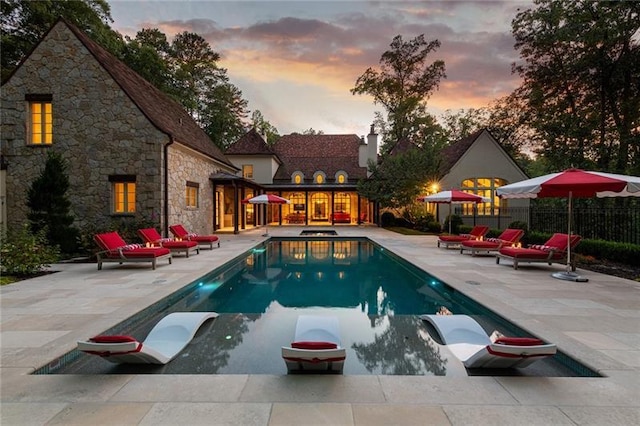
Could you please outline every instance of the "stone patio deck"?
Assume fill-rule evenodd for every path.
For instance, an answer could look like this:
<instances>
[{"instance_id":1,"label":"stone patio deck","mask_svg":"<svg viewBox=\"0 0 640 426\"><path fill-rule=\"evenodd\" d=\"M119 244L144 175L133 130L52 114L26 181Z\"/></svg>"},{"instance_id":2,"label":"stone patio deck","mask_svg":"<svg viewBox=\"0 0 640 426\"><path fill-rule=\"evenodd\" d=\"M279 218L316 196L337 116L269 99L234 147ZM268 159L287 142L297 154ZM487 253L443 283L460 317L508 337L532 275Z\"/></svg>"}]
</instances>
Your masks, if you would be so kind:
<instances>
[{"instance_id":1,"label":"stone patio deck","mask_svg":"<svg viewBox=\"0 0 640 426\"><path fill-rule=\"evenodd\" d=\"M453 250L437 249L435 236L404 236L374 227L335 227L340 236L366 236L531 332L557 344L560 349L607 377L598 378L520 377L331 376L209 375L29 375L36 369L73 349L77 340L100 333L264 240L260 228L238 235L221 235L222 247L186 258L176 257L171 265L162 264L154 271L144 264L107 264L98 272L95 264L60 264L52 268L61 272L1 287L0 356L0 424L5 425L47 424L128 425L146 424L217 425L503 425L640 425L640 283L587 271L578 271L589 280L588 284L556 280L549 274L563 269L562 265L524 264L516 271L508 263L496 265L493 257L472 257ZM299 235L303 227L270 227L271 236Z\"/></svg>"}]
</instances>

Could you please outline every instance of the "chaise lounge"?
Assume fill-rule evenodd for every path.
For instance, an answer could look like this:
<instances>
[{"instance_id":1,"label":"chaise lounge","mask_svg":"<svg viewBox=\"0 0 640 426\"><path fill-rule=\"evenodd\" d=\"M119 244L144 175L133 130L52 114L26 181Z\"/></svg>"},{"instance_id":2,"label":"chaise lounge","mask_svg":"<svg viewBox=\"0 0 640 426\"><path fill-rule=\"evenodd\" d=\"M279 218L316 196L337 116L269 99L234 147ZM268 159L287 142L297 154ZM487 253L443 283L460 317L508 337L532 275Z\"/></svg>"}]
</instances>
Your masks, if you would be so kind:
<instances>
[{"instance_id":1,"label":"chaise lounge","mask_svg":"<svg viewBox=\"0 0 640 426\"><path fill-rule=\"evenodd\" d=\"M172 254L176 254L185 253L186 257L189 257L190 253L194 251L199 255L199 245L196 241L183 240L177 241L170 238L163 238L155 228L138 229L138 233L144 242L154 246L164 247L169 249Z\"/></svg>"},{"instance_id":2,"label":"chaise lounge","mask_svg":"<svg viewBox=\"0 0 640 426\"><path fill-rule=\"evenodd\" d=\"M444 248L449 248L449 246L458 246L464 241L475 240L479 240L483 238L489 230L488 226L477 225L473 227L471 231L467 234L453 235L441 235L438 237L437 246L438 247L444 246Z\"/></svg>"},{"instance_id":3,"label":"chaise lounge","mask_svg":"<svg viewBox=\"0 0 640 426\"><path fill-rule=\"evenodd\" d=\"M552 263L567 263L567 247L569 246L572 251L582 239L579 235L572 234L570 240L568 234L562 233L556 233L542 245L531 245L527 248L507 247L501 248L498 253L496 259L496 264L499 264L501 258L511 260L514 269L518 269L519 262L525 262L529 263L538 262L543 262L552 265ZM575 263L572 262L571 267L572 271L576 270Z\"/></svg>"},{"instance_id":4,"label":"chaise lounge","mask_svg":"<svg viewBox=\"0 0 640 426\"><path fill-rule=\"evenodd\" d=\"M155 325L147 337L142 343L133 337L124 335L102 335L93 337L86 341L77 341L78 350L90 354L99 356L112 363L161 364L166 364L176 357L191 341L204 322L210 319L216 318L218 314L214 312L178 312L167 315Z\"/></svg>"},{"instance_id":5,"label":"chaise lounge","mask_svg":"<svg viewBox=\"0 0 640 426\"><path fill-rule=\"evenodd\" d=\"M437 331L442 341L452 353L463 363L466 368L516 368L526 367L539 360L554 355L557 350L556 344L548 344L537 338L525 337L498 337L494 342L480 325L472 318L466 315L420 315L421 319L430 323Z\"/></svg>"},{"instance_id":6,"label":"chaise lounge","mask_svg":"<svg viewBox=\"0 0 640 426\"><path fill-rule=\"evenodd\" d=\"M143 247L139 244L127 244L116 231L112 232L98 234L94 236L94 240L102 251L96 253L97 258L98 270L102 270L102 264L108 262L116 262L120 264L138 262L151 262L154 271L159 260L167 259L170 265L172 261L170 249L162 247Z\"/></svg>"},{"instance_id":7,"label":"chaise lounge","mask_svg":"<svg viewBox=\"0 0 640 426\"><path fill-rule=\"evenodd\" d=\"M297 372L319 372L342 373L347 350L340 347L339 324L337 317L327 316L300 315L297 321L294 340L290 347L282 347L282 357L286 364L288 373Z\"/></svg>"},{"instance_id":8,"label":"chaise lounge","mask_svg":"<svg viewBox=\"0 0 640 426\"><path fill-rule=\"evenodd\" d=\"M209 247L209 249L212 249L215 242L219 248L220 246L220 241L218 236L214 235L199 235L195 233L190 233L186 230L182 224L177 224L169 227L170 231L174 236L183 240L194 241L198 243L201 248Z\"/></svg>"},{"instance_id":9,"label":"chaise lounge","mask_svg":"<svg viewBox=\"0 0 640 426\"><path fill-rule=\"evenodd\" d=\"M479 253L484 253L488 254L493 251L498 251L502 248L514 245L518 243L524 234L524 230L518 229L506 228L497 238L489 238L482 240L472 240L462 241L460 244L460 251L461 255L465 251L470 251L472 256L474 256Z\"/></svg>"}]
</instances>

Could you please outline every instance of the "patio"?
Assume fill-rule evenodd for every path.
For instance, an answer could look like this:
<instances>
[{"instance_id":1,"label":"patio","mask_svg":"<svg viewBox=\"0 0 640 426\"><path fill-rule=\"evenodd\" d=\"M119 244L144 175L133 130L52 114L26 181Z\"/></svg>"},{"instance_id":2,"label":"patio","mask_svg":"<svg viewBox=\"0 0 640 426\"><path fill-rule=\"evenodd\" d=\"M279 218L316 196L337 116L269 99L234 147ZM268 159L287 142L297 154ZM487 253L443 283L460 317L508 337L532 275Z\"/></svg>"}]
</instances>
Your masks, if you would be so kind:
<instances>
[{"instance_id":1,"label":"patio","mask_svg":"<svg viewBox=\"0 0 640 426\"><path fill-rule=\"evenodd\" d=\"M189 375L112 375L108 376L28 375L37 368L75 348L76 341L100 333L262 241L261 228L235 235L221 234L221 249L202 250L199 255L175 259L172 265L160 265L155 271L145 265L107 265L99 272L94 264L60 264L52 268L61 272L1 287L1 420L2 425L42 424L173 424L302 425L307 424L346 425L428 424L437 425L562 425L634 425L640 422L640 283L580 269L588 284L556 280L549 275L564 268L560 265L524 264L516 271L508 264L496 265L493 257L461 255L457 250L437 249L434 236L404 236L374 227L336 227L340 236L367 236L531 332L557 344L559 348L605 376L601 378L487 377L353 376L345 376ZM271 236L297 236L305 228L296 226L270 227Z\"/></svg>"}]
</instances>

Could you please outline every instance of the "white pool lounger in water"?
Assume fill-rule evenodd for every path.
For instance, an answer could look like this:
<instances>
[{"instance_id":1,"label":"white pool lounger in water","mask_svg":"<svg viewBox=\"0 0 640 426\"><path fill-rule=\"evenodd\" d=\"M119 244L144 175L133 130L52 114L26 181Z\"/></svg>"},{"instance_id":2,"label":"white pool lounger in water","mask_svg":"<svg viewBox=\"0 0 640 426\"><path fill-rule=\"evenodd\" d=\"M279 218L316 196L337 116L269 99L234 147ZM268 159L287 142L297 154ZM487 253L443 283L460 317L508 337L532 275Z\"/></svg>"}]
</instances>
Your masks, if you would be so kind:
<instances>
[{"instance_id":1,"label":"white pool lounger in water","mask_svg":"<svg viewBox=\"0 0 640 426\"><path fill-rule=\"evenodd\" d=\"M77 341L78 350L91 354L100 356L109 361L116 363L166 364L174 358L187 346L203 323L209 319L215 318L219 315L214 312L176 312L166 316L155 325L143 343L130 336L120 335L106 335L96 336L86 341Z\"/></svg>"},{"instance_id":2,"label":"white pool lounger in water","mask_svg":"<svg viewBox=\"0 0 640 426\"><path fill-rule=\"evenodd\" d=\"M500 337L493 341L481 326L472 318L466 315L421 315L420 318L432 324L439 334L443 342L454 355L468 368L502 368L525 367L540 359L554 355L557 349L555 344L546 344L537 338Z\"/></svg>"},{"instance_id":3,"label":"white pool lounger in water","mask_svg":"<svg viewBox=\"0 0 640 426\"><path fill-rule=\"evenodd\" d=\"M288 372L325 372L342 373L347 350L340 347L339 324L337 317L329 316L300 315L297 321L294 339L290 347L282 347L282 357L286 364Z\"/></svg>"}]
</instances>

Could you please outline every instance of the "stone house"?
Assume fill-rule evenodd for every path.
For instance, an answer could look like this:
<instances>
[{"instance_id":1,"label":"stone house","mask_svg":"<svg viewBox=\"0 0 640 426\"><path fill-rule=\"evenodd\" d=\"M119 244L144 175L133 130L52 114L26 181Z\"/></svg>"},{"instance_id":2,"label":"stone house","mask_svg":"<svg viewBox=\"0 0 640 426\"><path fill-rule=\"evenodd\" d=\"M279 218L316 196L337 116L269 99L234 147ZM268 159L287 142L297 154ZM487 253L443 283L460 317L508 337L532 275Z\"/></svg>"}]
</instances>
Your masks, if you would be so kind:
<instances>
[{"instance_id":1,"label":"stone house","mask_svg":"<svg viewBox=\"0 0 640 426\"><path fill-rule=\"evenodd\" d=\"M67 21L60 19L46 34L1 86L2 120L1 150L4 182L6 217L7 227L15 227L27 219L26 194L32 182L42 171L49 151L60 153L65 160L70 183L68 194L78 229L106 228L117 223L127 222L133 225L152 220L166 236L168 226L179 221L188 229L201 233L213 232L216 219L216 200L224 199L223 188L217 186L210 176L220 173L236 174L238 170L213 143L206 134L180 105L165 95Z\"/></svg>"}]
</instances>

